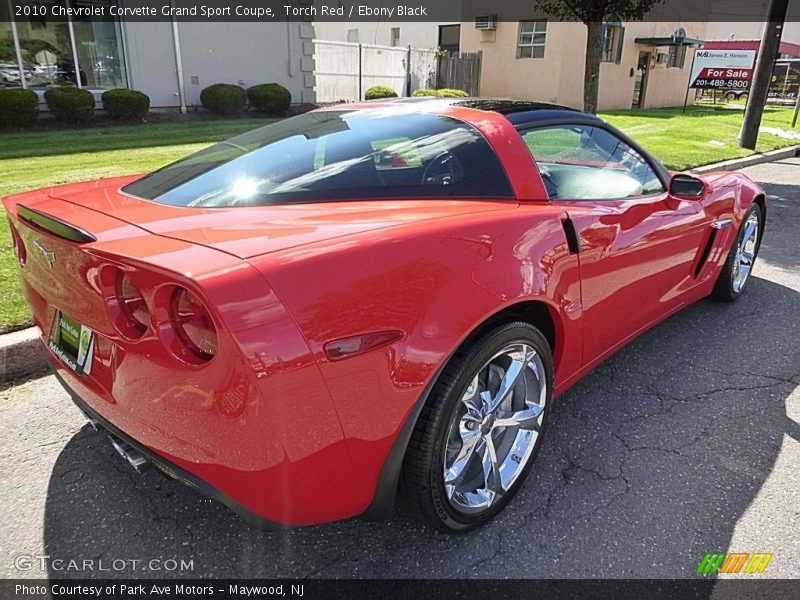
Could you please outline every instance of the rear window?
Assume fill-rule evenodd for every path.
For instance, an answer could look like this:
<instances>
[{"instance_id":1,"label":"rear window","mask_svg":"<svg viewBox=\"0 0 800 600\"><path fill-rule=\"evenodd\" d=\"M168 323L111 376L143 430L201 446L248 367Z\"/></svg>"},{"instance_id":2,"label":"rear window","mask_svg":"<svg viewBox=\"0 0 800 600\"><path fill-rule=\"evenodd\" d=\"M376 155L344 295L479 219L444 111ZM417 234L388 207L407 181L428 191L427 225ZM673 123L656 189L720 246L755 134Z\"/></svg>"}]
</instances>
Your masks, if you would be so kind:
<instances>
[{"instance_id":1,"label":"rear window","mask_svg":"<svg viewBox=\"0 0 800 600\"><path fill-rule=\"evenodd\" d=\"M124 187L126 193L167 205L206 207L253 206L280 203L379 198L454 197L514 197L500 162L487 142L474 128L463 122L441 115L376 109L364 111L330 111L309 113L252 131L213 146L163 168Z\"/></svg>"}]
</instances>

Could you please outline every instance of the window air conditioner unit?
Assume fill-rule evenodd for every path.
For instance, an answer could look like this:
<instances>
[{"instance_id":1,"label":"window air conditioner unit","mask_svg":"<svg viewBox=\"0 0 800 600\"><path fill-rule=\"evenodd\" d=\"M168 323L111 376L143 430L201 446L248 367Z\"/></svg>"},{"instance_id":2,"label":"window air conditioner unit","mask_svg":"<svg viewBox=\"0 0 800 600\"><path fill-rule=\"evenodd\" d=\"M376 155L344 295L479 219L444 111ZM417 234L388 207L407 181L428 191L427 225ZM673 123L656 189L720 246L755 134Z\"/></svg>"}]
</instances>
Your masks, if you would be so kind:
<instances>
[{"instance_id":1,"label":"window air conditioner unit","mask_svg":"<svg viewBox=\"0 0 800 600\"><path fill-rule=\"evenodd\" d=\"M495 30L497 22L497 15L484 15L480 16L475 16L475 28L481 30Z\"/></svg>"}]
</instances>

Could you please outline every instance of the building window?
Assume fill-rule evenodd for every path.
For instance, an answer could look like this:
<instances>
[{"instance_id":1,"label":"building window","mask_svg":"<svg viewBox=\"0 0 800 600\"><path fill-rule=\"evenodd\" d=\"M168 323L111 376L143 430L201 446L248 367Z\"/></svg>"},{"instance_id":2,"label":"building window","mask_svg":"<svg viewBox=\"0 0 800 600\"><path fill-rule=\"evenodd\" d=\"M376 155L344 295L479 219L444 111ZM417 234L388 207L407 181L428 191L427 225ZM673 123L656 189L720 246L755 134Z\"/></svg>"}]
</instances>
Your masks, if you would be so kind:
<instances>
[{"instance_id":1,"label":"building window","mask_svg":"<svg viewBox=\"0 0 800 600\"><path fill-rule=\"evenodd\" d=\"M667 68L677 68L681 69L684 67L686 54L686 46L670 46L667 64Z\"/></svg>"},{"instance_id":2,"label":"building window","mask_svg":"<svg viewBox=\"0 0 800 600\"><path fill-rule=\"evenodd\" d=\"M353 29L349 29L347 33L347 42L354 43L358 43L360 40L359 29L355 28Z\"/></svg>"},{"instance_id":3,"label":"building window","mask_svg":"<svg viewBox=\"0 0 800 600\"><path fill-rule=\"evenodd\" d=\"M517 48L517 58L544 58L547 20L537 20L535 21L521 21L519 27L519 34Z\"/></svg>"},{"instance_id":4,"label":"building window","mask_svg":"<svg viewBox=\"0 0 800 600\"><path fill-rule=\"evenodd\" d=\"M620 65L622 53L624 37L624 30L619 20L609 20L603 25L601 43L601 62L614 62Z\"/></svg>"},{"instance_id":5,"label":"building window","mask_svg":"<svg viewBox=\"0 0 800 600\"><path fill-rule=\"evenodd\" d=\"M53 85L78 85L85 88L103 89L126 87L127 83L122 47L120 27L118 20L93 20L89 18L71 18L72 34L67 19L50 17L51 11L45 16L14 18L19 41L20 53L18 58L5 23L7 11L0 9L0 86L21 85L22 76L26 87L35 89ZM21 78L17 64L19 59L23 65L23 73ZM56 4L66 7L64 0L55 0Z\"/></svg>"},{"instance_id":6,"label":"building window","mask_svg":"<svg viewBox=\"0 0 800 600\"><path fill-rule=\"evenodd\" d=\"M393 48L400 45L400 27L395 27L391 29L391 40L390 44Z\"/></svg>"},{"instance_id":7,"label":"building window","mask_svg":"<svg viewBox=\"0 0 800 600\"><path fill-rule=\"evenodd\" d=\"M450 52L451 54L459 52L460 44L460 24L455 24L453 25L443 25L439 26L439 36L438 45L440 50Z\"/></svg>"}]
</instances>

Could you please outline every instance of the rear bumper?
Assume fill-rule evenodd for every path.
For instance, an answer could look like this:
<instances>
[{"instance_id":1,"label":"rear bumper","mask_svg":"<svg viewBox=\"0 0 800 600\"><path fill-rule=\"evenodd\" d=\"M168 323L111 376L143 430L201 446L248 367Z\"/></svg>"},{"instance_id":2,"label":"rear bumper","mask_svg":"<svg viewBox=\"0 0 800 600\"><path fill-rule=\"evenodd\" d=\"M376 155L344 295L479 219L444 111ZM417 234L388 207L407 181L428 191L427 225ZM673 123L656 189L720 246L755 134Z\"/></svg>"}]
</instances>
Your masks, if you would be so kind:
<instances>
[{"instance_id":1,"label":"rear bumper","mask_svg":"<svg viewBox=\"0 0 800 600\"><path fill-rule=\"evenodd\" d=\"M55 375L57 379L84 415L112 435L130 446L147 459L152 465L163 473L197 491L201 494L222 503L238 515L249 524L264 529L279 529L287 526L271 521L251 511L207 482L190 473L142 444L112 424L89 406L68 384L56 370Z\"/></svg>"}]
</instances>

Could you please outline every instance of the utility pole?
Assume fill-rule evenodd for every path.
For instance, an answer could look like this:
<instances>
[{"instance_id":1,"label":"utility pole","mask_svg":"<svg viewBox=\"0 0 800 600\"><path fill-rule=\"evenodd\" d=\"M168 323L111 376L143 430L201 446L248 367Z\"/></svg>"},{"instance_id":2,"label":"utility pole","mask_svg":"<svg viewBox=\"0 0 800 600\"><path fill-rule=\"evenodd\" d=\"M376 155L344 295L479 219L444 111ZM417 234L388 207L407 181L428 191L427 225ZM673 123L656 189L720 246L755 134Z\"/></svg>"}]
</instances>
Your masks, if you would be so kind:
<instances>
[{"instance_id":1,"label":"utility pole","mask_svg":"<svg viewBox=\"0 0 800 600\"><path fill-rule=\"evenodd\" d=\"M742 127L739 136L740 147L754 150L755 148L764 107L767 99L775 61L778 55L782 31L787 12L788 0L770 0L768 15L760 45Z\"/></svg>"}]
</instances>

